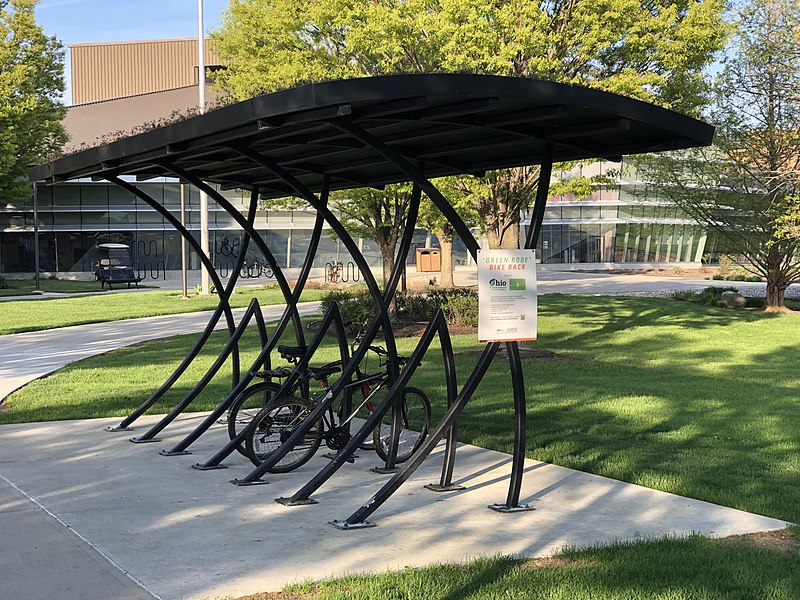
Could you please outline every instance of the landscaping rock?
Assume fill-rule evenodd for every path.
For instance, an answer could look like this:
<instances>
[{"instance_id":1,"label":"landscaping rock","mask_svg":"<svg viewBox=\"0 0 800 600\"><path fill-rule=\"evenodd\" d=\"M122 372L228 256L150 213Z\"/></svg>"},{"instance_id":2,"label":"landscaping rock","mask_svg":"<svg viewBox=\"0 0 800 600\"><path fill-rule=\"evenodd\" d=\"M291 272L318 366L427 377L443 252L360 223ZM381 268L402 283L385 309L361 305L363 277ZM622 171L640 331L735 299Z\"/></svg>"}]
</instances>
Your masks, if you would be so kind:
<instances>
[{"instance_id":1,"label":"landscaping rock","mask_svg":"<svg viewBox=\"0 0 800 600\"><path fill-rule=\"evenodd\" d=\"M728 308L739 309L744 308L747 302L746 298L737 292L728 290L721 294L721 300L724 306Z\"/></svg>"}]
</instances>

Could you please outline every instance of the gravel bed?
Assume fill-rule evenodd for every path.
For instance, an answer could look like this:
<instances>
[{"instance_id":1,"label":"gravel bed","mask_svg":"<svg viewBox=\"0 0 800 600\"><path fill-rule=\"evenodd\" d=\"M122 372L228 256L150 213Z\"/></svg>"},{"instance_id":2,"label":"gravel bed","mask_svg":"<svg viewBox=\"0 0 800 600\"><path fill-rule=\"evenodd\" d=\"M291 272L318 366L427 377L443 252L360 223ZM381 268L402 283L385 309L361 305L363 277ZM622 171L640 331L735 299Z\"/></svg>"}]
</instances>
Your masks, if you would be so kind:
<instances>
[{"instance_id":1,"label":"gravel bed","mask_svg":"<svg viewBox=\"0 0 800 600\"><path fill-rule=\"evenodd\" d=\"M688 291L685 289L674 289L672 290L644 291L623 291L611 292L600 294L592 294L596 296L628 296L641 297L668 298L672 297L674 293L681 291ZM743 286L738 288L739 293L745 297L765 297L765 292L764 288L749 286ZM785 298L800 298L800 289L794 286L785 292ZM730 287L738 287L734 285Z\"/></svg>"}]
</instances>

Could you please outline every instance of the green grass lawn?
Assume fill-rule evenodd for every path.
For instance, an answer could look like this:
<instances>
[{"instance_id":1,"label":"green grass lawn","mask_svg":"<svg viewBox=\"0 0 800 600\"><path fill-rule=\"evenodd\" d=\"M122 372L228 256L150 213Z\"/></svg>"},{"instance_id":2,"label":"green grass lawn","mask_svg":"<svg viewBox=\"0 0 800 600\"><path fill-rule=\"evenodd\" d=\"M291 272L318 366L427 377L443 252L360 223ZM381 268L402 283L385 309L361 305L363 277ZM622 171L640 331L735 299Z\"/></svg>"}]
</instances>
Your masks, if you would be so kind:
<instances>
[{"instance_id":1,"label":"green grass lawn","mask_svg":"<svg viewBox=\"0 0 800 600\"><path fill-rule=\"evenodd\" d=\"M95 292L100 291L100 283L95 281L83 281L42 278L40 280L40 289L47 292L69 293L88 292ZM13 279L5 279L7 288L0 288L0 296L10 296L27 295L31 294L35 288L35 283L33 279L25 279L21 280Z\"/></svg>"},{"instance_id":2,"label":"green grass lawn","mask_svg":"<svg viewBox=\"0 0 800 600\"><path fill-rule=\"evenodd\" d=\"M755 547L743 541L711 540L696 535L682 540L669 539L615 544L608 547L566 552L552 559L529 560L498 557L478 559L465 565L438 565L375 575L353 576L320 583L290 586L285 593L248 595L247 600L364 600L369 599L518 600L735 600L796 600L800 595L800 557L797 552L799 538L786 531L794 546L786 552Z\"/></svg>"},{"instance_id":3,"label":"green grass lawn","mask_svg":"<svg viewBox=\"0 0 800 600\"><path fill-rule=\"evenodd\" d=\"M204 296L195 295L185 300L181 298L181 291L136 291L138 292L68 298L4 301L0 306L0 335L90 323L111 321L152 316L212 310L218 305L218 295ZM279 289L249 288L236 289L230 304L235 307L246 307L252 297L257 297L262 305L285 303ZM305 290L300 301L319 300L325 294L324 290Z\"/></svg>"},{"instance_id":4,"label":"green grass lawn","mask_svg":"<svg viewBox=\"0 0 800 600\"><path fill-rule=\"evenodd\" d=\"M656 298L547 295L540 297L539 340L530 346L556 352L559 358L525 358L525 375L528 397L528 457L797 523L800 519L800 371L797 367L797 350L800 345L800 315L770 315L753 311L734 311ZM736 550L704 546L713 542L693 539L600 549L572 566L554 566L552 574L509 560L477 562L455 581L447 582L462 566L388 575L354 584L354 579L312 592L328 599L358 590L356 597L386 597L375 591L388 580L405 591L390 598L517 598L799 598L797 552L780 560L766 550ZM160 385L197 337L184 336L121 350L74 364L13 394L0 422L10 422L126 415ZM460 419L460 440L507 453L513 444L513 414L507 363L497 359ZM438 418L446 404L440 357L433 348L411 383L428 391ZM480 348L473 335L455 336L459 382L463 384ZM198 410L212 409L230 386L230 373L218 376L192 407ZM165 413L205 370L198 363L156 409ZM225 338L219 333L201 362L210 363ZM244 360L255 355L257 345L254 335L243 342ZM523 579L540 582L546 592L532 596ZM397 343L402 353L410 354L417 340L409 337ZM331 347L318 360L334 358ZM474 581L462 590L460 580Z\"/></svg>"}]
</instances>

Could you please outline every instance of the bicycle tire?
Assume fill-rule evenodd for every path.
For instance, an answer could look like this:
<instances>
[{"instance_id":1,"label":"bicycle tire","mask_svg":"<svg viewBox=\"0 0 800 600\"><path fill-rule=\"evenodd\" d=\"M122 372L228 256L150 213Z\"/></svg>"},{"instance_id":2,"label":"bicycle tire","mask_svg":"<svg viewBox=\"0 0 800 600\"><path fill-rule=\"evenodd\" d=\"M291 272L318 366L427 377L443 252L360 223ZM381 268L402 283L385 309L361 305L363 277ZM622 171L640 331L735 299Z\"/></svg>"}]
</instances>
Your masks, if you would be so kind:
<instances>
[{"instance_id":1,"label":"bicycle tire","mask_svg":"<svg viewBox=\"0 0 800 600\"><path fill-rule=\"evenodd\" d=\"M280 388L279 384L264 381L247 388L237 396L228 411L227 424L229 439L233 439L247 427L259 411L271 401ZM247 456L246 450L242 442L236 448L243 456Z\"/></svg>"},{"instance_id":2,"label":"bicycle tire","mask_svg":"<svg viewBox=\"0 0 800 600\"><path fill-rule=\"evenodd\" d=\"M431 418L431 409L429 400L422 390L412 387L406 387L403 393L403 419L396 461L397 465L409 459L426 438ZM392 410L390 409L373 432L373 437L376 453L384 462L388 456L388 447L392 418Z\"/></svg>"},{"instance_id":3,"label":"bicycle tire","mask_svg":"<svg viewBox=\"0 0 800 600\"><path fill-rule=\"evenodd\" d=\"M274 401L260 410L248 428L246 439L246 450L248 457L255 466L259 466L288 439L297 425L305 420L314 408L313 403L294 397L284 397ZM276 473L285 473L298 468L310 460L320 446L322 439L323 422L321 418L309 431L269 472Z\"/></svg>"}]
</instances>

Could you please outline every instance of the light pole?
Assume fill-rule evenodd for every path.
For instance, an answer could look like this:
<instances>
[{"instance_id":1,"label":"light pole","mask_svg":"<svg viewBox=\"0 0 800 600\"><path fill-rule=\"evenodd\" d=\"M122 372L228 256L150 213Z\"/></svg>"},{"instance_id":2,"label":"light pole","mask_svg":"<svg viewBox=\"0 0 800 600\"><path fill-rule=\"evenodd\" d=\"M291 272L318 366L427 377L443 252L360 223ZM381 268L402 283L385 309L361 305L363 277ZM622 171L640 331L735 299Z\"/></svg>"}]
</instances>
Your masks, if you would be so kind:
<instances>
[{"instance_id":1,"label":"light pole","mask_svg":"<svg viewBox=\"0 0 800 600\"><path fill-rule=\"evenodd\" d=\"M181 235L181 269L182 299L188 299L187 264L187 244L186 239ZM181 225L186 226L185 203L188 184L184 183L179 183L180 191L180 215Z\"/></svg>"},{"instance_id":2,"label":"light pole","mask_svg":"<svg viewBox=\"0 0 800 600\"><path fill-rule=\"evenodd\" d=\"M204 44L203 7L203 0L198 0L198 75L199 109L201 116L205 111L205 67ZM208 256L209 252L208 197L204 191L200 191L200 230L201 238L200 243L202 251ZM201 263L201 293L204 295L210 295L210 290L209 273Z\"/></svg>"},{"instance_id":3,"label":"light pole","mask_svg":"<svg viewBox=\"0 0 800 600\"><path fill-rule=\"evenodd\" d=\"M33 207L34 229L34 269L35 293L42 293L40 286L40 280L39 241L38 214L38 195L37 182L33 181Z\"/></svg>"}]
</instances>

